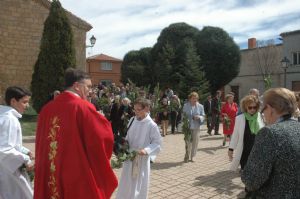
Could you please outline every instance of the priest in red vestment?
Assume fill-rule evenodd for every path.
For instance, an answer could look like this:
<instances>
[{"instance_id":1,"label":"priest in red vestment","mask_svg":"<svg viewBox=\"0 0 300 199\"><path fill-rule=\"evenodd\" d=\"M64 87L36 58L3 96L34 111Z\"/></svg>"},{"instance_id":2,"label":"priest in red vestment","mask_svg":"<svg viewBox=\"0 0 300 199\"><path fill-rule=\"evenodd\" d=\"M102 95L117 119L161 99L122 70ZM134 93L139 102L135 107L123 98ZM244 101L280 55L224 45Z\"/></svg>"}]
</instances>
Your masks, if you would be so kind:
<instances>
[{"instance_id":1,"label":"priest in red vestment","mask_svg":"<svg viewBox=\"0 0 300 199\"><path fill-rule=\"evenodd\" d=\"M86 100L92 85L91 80L87 73L77 69L67 69L65 77L66 90L55 99L51 101L43 107L39 115L36 137L36 151L34 191L34 199L57 199L61 198L68 199L109 199L117 186L117 179L110 165L110 159L112 154L113 144L113 135L110 123L101 115L97 112L92 104Z\"/></svg>"}]
</instances>

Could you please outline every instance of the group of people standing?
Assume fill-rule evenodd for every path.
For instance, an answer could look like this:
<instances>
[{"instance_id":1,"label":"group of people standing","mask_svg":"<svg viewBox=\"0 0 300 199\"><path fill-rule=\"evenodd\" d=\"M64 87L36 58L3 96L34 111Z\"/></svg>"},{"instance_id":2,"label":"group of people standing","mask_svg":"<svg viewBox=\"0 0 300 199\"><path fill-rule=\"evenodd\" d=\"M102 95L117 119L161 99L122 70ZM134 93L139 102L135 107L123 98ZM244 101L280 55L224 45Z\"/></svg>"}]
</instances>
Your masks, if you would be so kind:
<instances>
[{"instance_id":1,"label":"group of people standing","mask_svg":"<svg viewBox=\"0 0 300 199\"><path fill-rule=\"evenodd\" d=\"M5 92L6 106L0 106L0 199L43 199L48 198L55 199L62 198L79 199L83 198L96 199L109 199L119 183L110 165L114 142L114 137L110 123L103 115L98 112L93 104L88 101L92 85L90 75L78 69L68 68L65 73L65 90L44 106L39 114L36 133L36 140L35 155L22 145L22 131L18 119L28 106L31 93L19 87L9 87ZM141 198L147 198L150 169L150 157L159 153L161 146L161 137L158 127L149 114L151 102L144 98L138 98L133 104L135 115L131 120L132 125L127 131L126 138L132 151L136 151L137 155L134 161L124 163L123 174L121 175L117 197L122 199ZM26 173L34 168L35 173L34 180L34 190L32 189L30 180ZM33 166L34 157L35 161Z\"/></svg>"},{"instance_id":2,"label":"group of people standing","mask_svg":"<svg viewBox=\"0 0 300 199\"><path fill-rule=\"evenodd\" d=\"M133 160L124 162L118 190L116 195L117 199L147 198L150 172L150 157L157 155L161 151L162 138L166 133L167 120L171 118L172 133L174 134L180 112L188 119L192 138L187 147L189 161L193 161L197 151L201 125L207 117L208 133L219 135L219 123L222 118L224 135L223 145L227 144L226 139L230 140L228 154L232 170L236 170L241 165L241 177L246 186L247 196L254 198L300 198L300 123L293 118L297 111L297 98L293 92L284 88L276 88L266 91L261 102L258 96L251 94L243 97L240 109L234 101L234 94L230 93L225 96L226 102L221 104L221 92L218 90L213 100L209 98L203 105L199 103L199 95L195 92L189 93L188 100L184 105L181 112L181 104L177 96L168 91L170 101L162 99L162 105L160 113L162 128L162 137L157 124L150 117L151 101L143 97L137 98L132 104L123 97L124 102L115 106L116 111L111 111L111 116L120 118L129 116L126 132L120 130L118 125L113 125L102 115L97 112L96 108L89 100L89 96L92 86L91 79L87 73L77 69L67 69L65 73L65 90L44 106L39 114L36 136L36 148L35 155L22 145L22 131L18 120L28 105L31 93L19 87L9 87L5 93L6 106L0 106L0 199L16 199L73 198L105 199L110 197L118 185L118 181L110 165L114 142L114 131L122 134L128 142L130 151L136 151L137 155ZM35 163L34 191L32 187L26 171L32 171L34 157Z\"/></svg>"},{"instance_id":3,"label":"group of people standing","mask_svg":"<svg viewBox=\"0 0 300 199\"><path fill-rule=\"evenodd\" d=\"M204 103L204 110L203 114L194 111L203 109L202 105L197 102L198 96L193 92L189 97L189 103L185 104L183 111L189 118L193 135L191 151L194 151L197 147L198 140L197 129L203 121L204 112L206 113L208 132L210 136L213 129L218 135L219 125L219 120L222 119L224 137L222 145L225 146L227 138L229 140L228 157L231 162L230 169L235 171L241 166L241 177L245 185L246 198L300 198L300 137L299 109L300 107L299 95L285 88L273 88L266 91L261 98L257 89L251 89L248 95L241 100L240 107L234 102L234 93L230 93L225 96L225 103L221 104L220 97L222 93L218 90L214 98L208 97ZM192 152L190 154L191 162L196 154Z\"/></svg>"},{"instance_id":4,"label":"group of people standing","mask_svg":"<svg viewBox=\"0 0 300 199\"><path fill-rule=\"evenodd\" d=\"M251 89L248 95L241 100L240 109L237 114L228 151L228 157L231 162L230 169L236 171L240 165L241 171L241 176L242 180L245 184L246 198L300 198L300 182L298 177L300 173L300 152L299 148L300 142L300 123L297 121L299 116L299 102L297 105L297 99L295 93L285 88L274 88L266 91L260 99L258 89Z\"/></svg>"},{"instance_id":5,"label":"group of people standing","mask_svg":"<svg viewBox=\"0 0 300 199\"><path fill-rule=\"evenodd\" d=\"M206 101L204 102L204 106L206 117L208 131L206 132L210 135L212 134L212 130L214 130L214 134L216 135L220 135L219 132L219 125L221 120L222 120L223 126L223 132L224 136L222 145L224 146L226 145L226 141L230 141L230 138L233 132L233 131L235 124L235 118L238 112L238 107L237 103L234 102L234 93L228 93L225 97L225 103L222 104L221 99L222 92L221 91L217 91L213 99L210 94L209 96L208 96Z\"/></svg>"}]
</instances>

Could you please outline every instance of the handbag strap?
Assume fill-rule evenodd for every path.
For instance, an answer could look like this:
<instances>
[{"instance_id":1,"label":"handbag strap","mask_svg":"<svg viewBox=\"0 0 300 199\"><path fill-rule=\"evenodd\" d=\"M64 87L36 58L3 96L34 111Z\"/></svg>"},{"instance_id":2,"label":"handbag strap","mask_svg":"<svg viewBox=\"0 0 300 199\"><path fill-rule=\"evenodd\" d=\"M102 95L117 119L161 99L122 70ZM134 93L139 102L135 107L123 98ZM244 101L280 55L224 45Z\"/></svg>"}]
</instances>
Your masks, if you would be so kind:
<instances>
[{"instance_id":1,"label":"handbag strap","mask_svg":"<svg viewBox=\"0 0 300 199\"><path fill-rule=\"evenodd\" d=\"M134 120L134 116L130 123L126 131L126 135L131 126Z\"/></svg>"}]
</instances>

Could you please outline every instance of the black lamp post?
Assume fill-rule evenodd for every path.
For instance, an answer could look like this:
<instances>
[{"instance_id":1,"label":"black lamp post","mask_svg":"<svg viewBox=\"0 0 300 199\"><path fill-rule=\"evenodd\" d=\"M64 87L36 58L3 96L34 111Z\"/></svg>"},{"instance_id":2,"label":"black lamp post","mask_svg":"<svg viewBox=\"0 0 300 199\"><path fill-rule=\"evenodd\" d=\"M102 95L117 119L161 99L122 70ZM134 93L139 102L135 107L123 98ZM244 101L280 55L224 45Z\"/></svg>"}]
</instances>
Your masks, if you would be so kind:
<instances>
[{"instance_id":1,"label":"black lamp post","mask_svg":"<svg viewBox=\"0 0 300 199\"><path fill-rule=\"evenodd\" d=\"M281 60L282 69L283 67L284 71L284 88L286 88L286 71L289 66L290 61L289 60L286 56Z\"/></svg>"},{"instance_id":2,"label":"black lamp post","mask_svg":"<svg viewBox=\"0 0 300 199\"><path fill-rule=\"evenodd\" d=\"M96 42L96 39L93 34L92 37L91 36L90 41L91 45L86 45L86 48L91 47L93 47L94 46Z\"/></svg>"}]
</instances>

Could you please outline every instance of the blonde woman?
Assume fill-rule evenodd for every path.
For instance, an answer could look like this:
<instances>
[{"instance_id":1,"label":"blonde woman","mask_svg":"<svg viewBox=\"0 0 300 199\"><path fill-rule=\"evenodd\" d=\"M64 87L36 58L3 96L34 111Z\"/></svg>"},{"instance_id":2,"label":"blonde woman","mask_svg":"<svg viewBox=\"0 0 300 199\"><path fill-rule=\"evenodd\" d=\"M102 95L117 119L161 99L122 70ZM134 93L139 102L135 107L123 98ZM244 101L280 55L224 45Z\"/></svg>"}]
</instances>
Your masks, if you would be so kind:
<instances>
[{"instance_id":1,"label":"blonde woman","mask_svg":"<svg viewBox=\"0 0 300 199\"><path fill-rule=\"evenodd\" d=\"M260 104L259 100L256 96L252 95L246 95L241 101L241 108L243 113L237 116L235 120L235 124L230 144L229 145L228 155L230 160L232 161L230 167L231 170L237 170L240 164L242 171L246 165L247 161L255 140L255 137L260 129L265 125L263 121L260 113L258 112Z\"/></svg>"},{"instance_id":2,"label":"blonde woman","mask_svg":"<svg viewBox=\"0 0 300 199\"><path fill-rule=\"evenodd\" d=\"M223 141L223 146L227 145L226 144L226 139L228 138L230 142L230 139L234 129L236 115L238 110L238 106L237 105L234 101L234 96L231 94L227 94L225 98L226 99L226 103L222 106L221 110L221 114L223 122L223 132L224 136Z\"/></svg>"},{"instance_id":3,"label":"blonde woman","mask_svg":"<svg viewBox=\"0 0 300 199\"><path fill-rule=\"evenodd\" d=\"M203 105L198 102L199 97L197 93L196 92L192 92L188 97L189 101L185 104L184 103L183 112L188 118L190 123L190 128L192 131L192 142L189 144L188 149L189 158L193 163L193 157L196 155L200 133L200 125L203 123L205 114Z\"/></svg>"}]
</instances>

